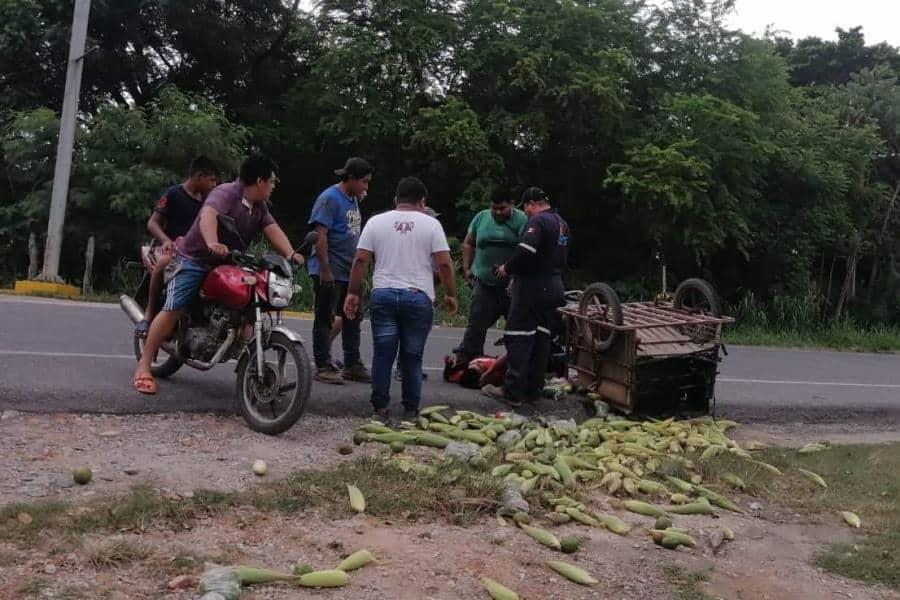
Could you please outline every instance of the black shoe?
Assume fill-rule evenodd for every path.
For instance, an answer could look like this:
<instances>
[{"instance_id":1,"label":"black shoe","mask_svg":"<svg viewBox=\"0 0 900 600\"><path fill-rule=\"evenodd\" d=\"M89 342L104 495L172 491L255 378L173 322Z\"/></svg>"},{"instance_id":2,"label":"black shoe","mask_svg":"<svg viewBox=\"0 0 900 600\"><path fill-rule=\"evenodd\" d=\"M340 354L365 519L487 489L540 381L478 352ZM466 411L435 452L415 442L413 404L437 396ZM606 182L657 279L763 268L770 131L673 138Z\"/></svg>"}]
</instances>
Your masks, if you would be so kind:
<instances>
[{"instance_id":1,"label":"black shoe","mask_svg":"<svg viewBox=\"0 0 900 600\"><path fill-rule=\"evenodd\" d=\"M403 420L410 421L414 421L417 419L419 411L415 409L404 408L403 413Z\"/></svg>"},{"instance_id":2,"label":"black shoe","mask_svg":"<svg viewBox=\"0 0 900 600\"><path fill-rule=\"evenodd\" d=\"M390 425L390 412L388 408L383 408L381 409L374 409L371 418L374 420L382 422L386 425Z\"/></svg>"}]
</instances>

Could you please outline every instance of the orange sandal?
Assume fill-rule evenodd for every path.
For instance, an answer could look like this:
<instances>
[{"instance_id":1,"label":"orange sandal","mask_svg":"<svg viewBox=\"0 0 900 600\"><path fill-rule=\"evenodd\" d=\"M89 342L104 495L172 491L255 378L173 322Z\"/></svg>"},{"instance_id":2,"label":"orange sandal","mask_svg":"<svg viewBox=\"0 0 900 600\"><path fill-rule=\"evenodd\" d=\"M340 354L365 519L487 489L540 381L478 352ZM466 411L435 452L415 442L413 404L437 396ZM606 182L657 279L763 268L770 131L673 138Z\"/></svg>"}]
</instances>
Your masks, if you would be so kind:
<instances>
[{"instance_id":1,"label":"orange sandal","mask_svg":"<svg viewBox=\"0 0 900 600\"><path fill-rule=\"evenodd\" d=\"M148 373L135 375L133 382L134 389L140 393L150 395L156 394L157 388L154 377Z\"/></svg>"}]
</instances>

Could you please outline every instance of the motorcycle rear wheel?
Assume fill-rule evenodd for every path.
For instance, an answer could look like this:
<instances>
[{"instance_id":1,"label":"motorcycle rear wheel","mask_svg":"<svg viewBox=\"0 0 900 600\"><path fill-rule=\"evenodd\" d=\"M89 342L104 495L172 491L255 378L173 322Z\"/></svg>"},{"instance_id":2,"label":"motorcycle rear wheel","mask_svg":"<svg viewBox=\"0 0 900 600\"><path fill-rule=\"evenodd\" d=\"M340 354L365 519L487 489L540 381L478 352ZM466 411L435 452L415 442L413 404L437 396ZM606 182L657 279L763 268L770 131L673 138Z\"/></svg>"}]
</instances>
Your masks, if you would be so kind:
<instances>
[{"instance_id":1,"label":"motorcycle rear wheel","mask_svg":"<svg viewBox=\"0 0 900 600\"><path fill-rule=\"evenodd\" d=\"M263 347L264 362L262 378L257 376L257 361L255 345L251 342L250 351L241 360L237 369L236 389L239 412L252 430L269 435L277 435L291 428L302 415L310 395L312 375L311 361L302 344L293 341L281 332L272 332Z\"/></svg>"}]
</instances>

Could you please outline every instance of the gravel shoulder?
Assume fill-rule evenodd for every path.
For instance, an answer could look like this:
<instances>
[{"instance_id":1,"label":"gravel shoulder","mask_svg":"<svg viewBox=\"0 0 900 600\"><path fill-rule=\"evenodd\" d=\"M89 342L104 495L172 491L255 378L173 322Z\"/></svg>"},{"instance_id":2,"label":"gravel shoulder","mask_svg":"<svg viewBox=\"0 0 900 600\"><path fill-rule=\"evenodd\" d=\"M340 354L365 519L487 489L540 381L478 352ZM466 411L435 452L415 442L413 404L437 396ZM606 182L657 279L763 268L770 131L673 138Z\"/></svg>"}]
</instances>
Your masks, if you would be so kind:
<instances>
[{"instance_id":1,"label":"gravel shoulder","mask_svg":"<svg viewBox=\"0 0 900 600\"><path fill-rule=\"evenodd\" d=\"M231 561L288 570L299 561L326 569L357 548L368 548L381 558L379 564L354 574L350 587L326 592L272 585L245 593L247 600L326 597L336 599L473 599L486 597L478 582L481 575L503 580L525 598L570 599L639 597L652 600L676 597L664 573L675 564L690 572L707 572L710 581L700 587L710 598L898 599L899 593L843 579L810 566L811 557L827 544L855 540L848 528L817 524L774 506L761 506L747 515L724 514L715 524L734 528L738 538L715 551L703 538L697 549L672 552L653 546L638 529L625 538L598 529L571 560L602 580L596 588L582 588L561 580L543 564L562 555L536 545L511 526L500 527L492 517L465 528L445 524L382 520L365 515L335 520L314 512L291 516L245 507L203 519L183 531L124 532L112 539L142 549L141 560L103 565L95 557L112 542L109 536L86 536L67 551L37 546L20 556L12 545L0 543L0 598L193 598L189 591L167 591L166 584L177 575L199 573L205 560ZM348 443L361 419L309 416L283 436L274 438L251 433L237 417L207 414L134 415L25 414L8 411L0 415L0 448L8 474L0 484L0 505L54 499L75 504L126 490L145 482L175 496L190 496L198 487L230 491L245 489L260 480L249 470L253 460L264 459L270 467L266 479L282 478L295 469L324 468L343 459L337 448ZM734 438L793 446L824 438L836 443L861 443L899 440L899 432L870 426L755 425L736 428ZM70 471L81 464L91 466L95 479L89 486L75 486ZM711 526L708 519L685 517L685 525L703 531ZM652 521L632 514L617 513L635 526L650 527ZM584 535L585 529L567 524L556 531L557 535ZM354 447L354 456L379 451L371 445Z\"/></svg>"}]
</instances>

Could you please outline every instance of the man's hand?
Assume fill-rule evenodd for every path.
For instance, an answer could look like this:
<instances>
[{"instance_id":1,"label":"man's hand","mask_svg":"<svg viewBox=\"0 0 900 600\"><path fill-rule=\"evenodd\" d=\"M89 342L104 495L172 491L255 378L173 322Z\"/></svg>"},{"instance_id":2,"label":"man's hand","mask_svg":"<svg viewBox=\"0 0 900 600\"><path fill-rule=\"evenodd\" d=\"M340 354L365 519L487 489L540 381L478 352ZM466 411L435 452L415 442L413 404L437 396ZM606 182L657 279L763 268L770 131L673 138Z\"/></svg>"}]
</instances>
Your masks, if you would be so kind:
<instances>
[{"instance_id":1,"label":"man's hand","mask_svg":"<svg viewBox=\"0 0 900 600\"><path fill-rule=\"evenodd\" d=\"M301 266L305 264L305 260L301 253L294 251L290 257L290 260L296 264L297 266Z\"/></svg>"},{"instance_id":2,"label":"man's hand","mask_svg":"<svg viewBox=\"0 0 900 600\"><path fill-rule=\"evenodd\" d=\"M472 285L474 281L474 275L469 268L464 267L463 270L463 276L467 283L468 283Z\"/></svg>"},{"instance_id":3,"label":"man's hand","mask_svg":"<svg viewBox=\"0 0 900 600\"><path fill-rule=\"evenodd\" d=\"M218 242L208 245L208 249L213 256L219 258L223 258L228 255L229 250L226 245Z\"/></svg>"},{"instance_id":4,"label":"man's hand","mask_svg":"<svg viewBox=\"0 0 900 600\"><path fill-rule=\"evenodd\" d=\"M501 264L495 268L494 274L500 279L505 279L509 276L505 264Z\"/></svg>"},{"instance_id":5,"label":"man's hand","mask_svg":"<svg viewBox=\"0 0 900 600\"><path fill-rule=\"evenodd\" d=\"M356 320L360 304L360 300L359 295L347 293L343 307L343 311L349 320ZM333 284L333 279L331 283Z\"/></svg>"},{"instance_id":6,"label":"man's hand","mask_svg":"<svg viewBox=\"0 0 900 600\"><path fill-rule=\"evenodd\" d=\"M447 312L451 315L455 315L458 311L458 302L456 296L444 296L444 305Z\"/></svg>"},{"instance_id":7,"label":"man's hand","mask_svg":"<svg viewBox=\"0 0 900 600\"><path fill-rule=\"evenodd\" d=\"M163 254L174 254L176 247L175 241L169 240L161 244L161 250Z\"/></svg>"},{"instance_id":8,"label":"man's hand","mask_svg":"<svg viewBox=\"0 0 900 600\"><path fill-rule=\"evenodd\" d=\"M319 274L320 281L320 285L324 287L329 286L333 286L335 281L332 271L329 269L324 270L320 270L320 276Z\"/></svg>"}]
</instances>

